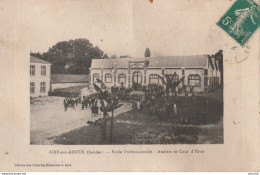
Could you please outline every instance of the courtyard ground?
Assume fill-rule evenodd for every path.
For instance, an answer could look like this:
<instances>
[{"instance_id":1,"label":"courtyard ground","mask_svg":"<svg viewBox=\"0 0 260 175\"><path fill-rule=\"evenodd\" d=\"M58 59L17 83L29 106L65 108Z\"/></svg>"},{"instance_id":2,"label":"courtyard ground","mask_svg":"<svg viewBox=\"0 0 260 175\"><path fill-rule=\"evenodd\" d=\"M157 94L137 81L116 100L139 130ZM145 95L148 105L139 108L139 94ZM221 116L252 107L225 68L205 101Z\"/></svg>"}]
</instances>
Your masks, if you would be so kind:
<instances>
[{"instance_id":1,"label":"courtyard ground","mask_svg":"<svg viewBox=\"0 0 260 175\"><path fill-rule=\"evenodd\" d=\"M101 128L98 126L85 126L64 134L53 139L55 144L76 145L100 144L219 144L223 143L223 127L222 120L217 123L212 124L198 125L187 124L182 124L177 121L165 121L159 122L156 118L145 115L138 111L130 111L119 115L119 116L114 119L113 136L113 142L111 143L109 142L110 125L107 125L107 142L102 141L101 132Z\"/></svg>"},{"instance_id":2,"label":"courtyard ground","mask_svg":"<svg viewBox=\"0 0 260 175\"><path fill-rule=\"evenodd\" d=\"M53 144L52 138L79 128L81 127L88 126L87 121L94 121L102 117L101 112L98 117L91 117L91 112L90 108L81 109L81 105L77 105L75 109L70 108L66 111L64 111L63 101L64 97L54 97L50 96L48 97L39 97L31 99L30 112L30 143L32 144L36 144L40 145L45 144ZM115 111L115 116L123 112L129 111L131 108L130 104L125 103L124 105L120 107L120 111L119 109Z\"/></svg>"},{"instance_id":3,"label":"courtyard ground","mask_svg":"<svg viewBox=\"0 0 260 175\"><path fill-rule=\"evenodd\" d=\"M90 108L81 109L81 105L77 105L76 109L68 108L68 111L64 112L63 101L64 97L50 97L43 97L33 98L31 101L31 133L30 142L37 145L50 144L78 145L111 144L220 144L224 142L223 137L223 116L220 116L215 122L197 124L195 123L190 123L186 124L182 123L176 118L172 118L164 120L160 120L155 116L151 116L138 110L132 112L132 105L127 101L121 102L123 105L115 111L114 125L113 130L113 142L109 142L110 130L110 124L107 125L107 139L105 142L101 137L101 126L96 126L88 125L87 122L96 120L99 118L103 118L101 112L98 117L91 117L91 112ZM210 98L215 106L210 105L211 108L207 118L210 118L216 114L219 110L223 110L222 91L216 91L215 93L207 94L196 94L203 98Z\"/></svg>"},{"instance_id":4,"label":"courtyard ground","mask_svg":"<svg viewBox=\"0 0 260 175\"><path fill-rule=\"evenodd\" d=\"M208 98L210 105L209 112L204 121L200 123L193 122L187 124L181 123L178 117L172 117L161 121L158 117L147 114L139 110L126 112L121 114L114 118L113 137L112 143L109 139L110 133L110 124L107 125L107 141L102 140L101 133L101 126L85 126L63 134L52 139L55 144L75 145L102 144L221 144L224 142L223 135L223 115L222 91L218 91L210 94L202 94L198 95L203 99ZM205 110L206 106L202 104L201 110Z\"/></svg>"}]
</instances>

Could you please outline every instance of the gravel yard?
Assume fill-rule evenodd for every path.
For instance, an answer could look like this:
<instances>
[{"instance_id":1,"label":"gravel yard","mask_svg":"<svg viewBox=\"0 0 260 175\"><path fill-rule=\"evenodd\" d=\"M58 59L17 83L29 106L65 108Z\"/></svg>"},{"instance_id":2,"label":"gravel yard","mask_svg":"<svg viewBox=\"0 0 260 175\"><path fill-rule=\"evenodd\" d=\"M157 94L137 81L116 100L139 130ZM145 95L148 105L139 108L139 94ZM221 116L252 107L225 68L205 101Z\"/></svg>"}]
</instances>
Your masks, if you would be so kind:
<instances>
[{"instance_id":1,"label":"gravel yard","mask_svg":"<svg viewBox=\"0 0 260 175\"><path fill-rule=\"evenodd\" d=\"M64 111L63 102L64 97L38 97L31 100L31 107L30 111L31 116L30 125L30 140L31 144L41 145L44 144L55 144L52 142L52 138L84 126L88 126L87 121L93 121L97 119L102 117L101 113L96 117L91 117L91 112L90 108L81 109L81 105L77 105L75 109L70 108L66 111ZM125 104L115 111L115 115L118 115L120 113L125 112L131 109L131 105Z\"/></svg>"}]
</instances>

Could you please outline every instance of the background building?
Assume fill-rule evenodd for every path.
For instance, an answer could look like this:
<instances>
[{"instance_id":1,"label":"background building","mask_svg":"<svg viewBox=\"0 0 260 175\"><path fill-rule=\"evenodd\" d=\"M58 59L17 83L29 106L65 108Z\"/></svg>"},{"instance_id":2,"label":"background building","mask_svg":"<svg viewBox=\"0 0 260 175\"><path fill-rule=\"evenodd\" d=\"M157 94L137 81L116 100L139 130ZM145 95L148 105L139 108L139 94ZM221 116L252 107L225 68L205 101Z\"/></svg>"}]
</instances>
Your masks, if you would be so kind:
<instances>
[{"instance_id":1,"label":"background building","mask_svg":"<svg viewBox=\"0 0 260 175\"><path fill-rule=\"evenodd\" d=\"M167 74L174 74L175 71L177 75L173 78L177 80L183 76L185 76L184 80L179 86L187 85L188 87L193 86L193 92L202 92L214 89L216 87L220 84L220 79L219 62L207 55L196 55L194 56L180 56L158 57L130 58L104 59L93 59L92 64L90 69L91 81L91 87L93 87L93 82L96 82L97 78L101 79L108 87L116 86L120 86L122 84L126 87L132 87L133 82L138 83L142 85L146 85L154 83L158 84L162 84L162 82L158 75L163 77Z\"/></svg>"},{"instance_id":2,"label":"background building","mask_svg":"<svg viewBox=\"0 0 260 175\"><path fill-rule=\"evenodd\" d=\"M47 96L50 89L50 83L51 67L51 63L40 59L32 56L30 56L30 97Z\"/></svg>"}]
</instances>

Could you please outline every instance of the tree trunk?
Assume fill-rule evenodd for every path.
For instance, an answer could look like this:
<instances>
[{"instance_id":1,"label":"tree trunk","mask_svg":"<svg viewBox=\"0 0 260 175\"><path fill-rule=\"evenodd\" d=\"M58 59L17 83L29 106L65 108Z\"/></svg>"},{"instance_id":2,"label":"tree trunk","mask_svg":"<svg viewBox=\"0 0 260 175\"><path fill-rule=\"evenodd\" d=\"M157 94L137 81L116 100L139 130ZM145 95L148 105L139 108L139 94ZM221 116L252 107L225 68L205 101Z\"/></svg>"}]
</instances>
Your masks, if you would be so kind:
<instances>
[{"instance_id":1,"label":"tree trunk","mask_svg":"<svg viewBox=\"0 0 260 175\"><path fill-rule=\"evenodd\" d=\"M174 90L175 89L171 88L172 93L172 101L174 99L174 95L173 94L174 94Z\"/></svg>"},{"instance_id":2,"label":"tree trunk","mask_svg":"<svg viewBox=\"0 0 260 175\"><path fill-rule=\"evenodd\" d=\"M103 135L104 141L106 141L106 122L107 124L106 117L106 112L105 108L103 113L104 123L104 137Z\"/></svg>"},{"instance_id":3,"label":"tree trunk","mask_svg":"<svg viewBox=\"0 0 260 175\"><path fill-rule=\"evenodd\" d=\"M112 104L112 111L111 122L110 135L110 143L112 143L113 133L113 123L114 109L114 104Z\"/></svg>"}]
</instances>

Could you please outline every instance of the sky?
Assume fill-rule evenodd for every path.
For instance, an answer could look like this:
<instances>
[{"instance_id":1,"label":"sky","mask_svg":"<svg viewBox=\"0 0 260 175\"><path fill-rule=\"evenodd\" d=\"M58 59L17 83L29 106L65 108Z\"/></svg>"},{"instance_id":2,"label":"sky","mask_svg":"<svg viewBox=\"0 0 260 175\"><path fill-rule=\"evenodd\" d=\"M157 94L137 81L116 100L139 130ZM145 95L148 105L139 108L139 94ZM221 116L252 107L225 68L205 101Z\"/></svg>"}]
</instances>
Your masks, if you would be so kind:
<instances>
[{"instance_id":1,"label":"sky","mask_svg":"<svg viewBox=\"0 0 260 175\"><path fill-rule=\"evenodd\" d=\"M28 19L22 22L28 22L30 27L28 27L29 34L30 48L31 52L45 52L59 41L67 41L71 39L84 38L89 39L92 44L97 46L109 55L116 54L117 56L124 55L129 55L133 57L142 57L147 46L149 47L153 56L185 55L208 54L212 54L221 49L220 41L221 37L225 36L224 32L215 25L221 17L234 2L230 0L155 0L151 4L149 0L74 0L40 1L30 0L24 7L19 7L21 12L19 15Z\"/></svg>"}]
</instances>

